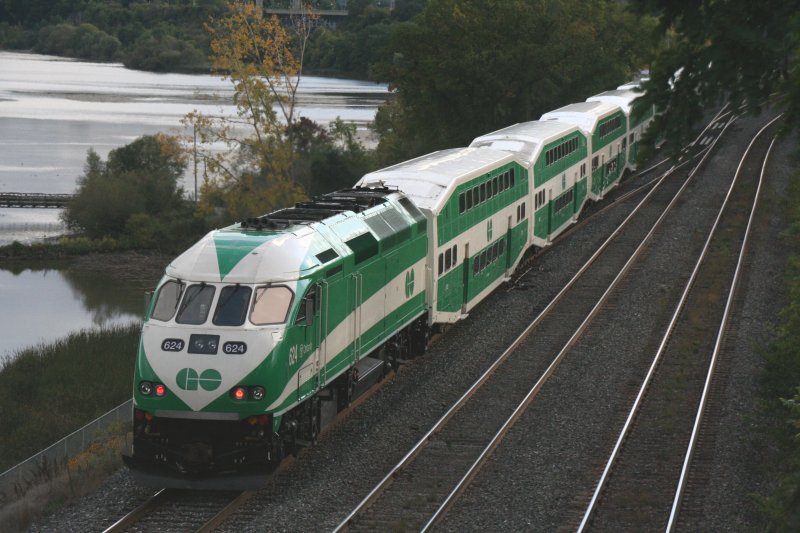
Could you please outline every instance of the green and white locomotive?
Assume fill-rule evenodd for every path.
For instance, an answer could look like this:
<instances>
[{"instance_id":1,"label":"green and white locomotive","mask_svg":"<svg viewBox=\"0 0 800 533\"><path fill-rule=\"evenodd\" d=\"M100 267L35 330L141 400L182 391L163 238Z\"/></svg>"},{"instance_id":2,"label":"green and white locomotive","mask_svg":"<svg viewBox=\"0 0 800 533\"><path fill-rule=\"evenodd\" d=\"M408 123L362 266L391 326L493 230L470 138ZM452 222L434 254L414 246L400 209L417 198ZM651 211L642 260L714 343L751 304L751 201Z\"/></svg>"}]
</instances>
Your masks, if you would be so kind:
<instances>
[{"instance_id":1,"label":"green and white locomotive","mask_svg":"<svg viewBox=\"0 0 800 533\"><path fill-rule=\"evenodd\" d=\"M653 114L630 118L635 93L627 86L543 115L542 120L517 124L475 139L469 147L439 151L365 175L352 189L336 192L210 233L168 265L146 313L135 370L133 454L124 458L139 480L164 486L241 487L258 484L286 453L316 441L322 422L350 404L351 398L395 362L424 352L432 328L461 320L515 270L528 249L545 246L577 219L586 201L601 199L631 164L637 142Z\"/></svg>"},{"instance_id":2,"label":"green and white locomotive","mask_svg":"<svg viewBox=\"0 0 800 533\"><path fill-rule=\"evenodd\" d=\"M348 404L362 360L381 346L384 358L403 356L408 350L425 350L428 322L425 289L427 249L427 219L402 193L386 189L355 189L332 194L212 232L172 262L158 286L145 319L136 366L134 390L134 454L125 460L142 481L196 486L207 475L247 470L251 475L272 467L289 448L316 440L324 408L337 410Z\"/></svg>"}]
</instances>

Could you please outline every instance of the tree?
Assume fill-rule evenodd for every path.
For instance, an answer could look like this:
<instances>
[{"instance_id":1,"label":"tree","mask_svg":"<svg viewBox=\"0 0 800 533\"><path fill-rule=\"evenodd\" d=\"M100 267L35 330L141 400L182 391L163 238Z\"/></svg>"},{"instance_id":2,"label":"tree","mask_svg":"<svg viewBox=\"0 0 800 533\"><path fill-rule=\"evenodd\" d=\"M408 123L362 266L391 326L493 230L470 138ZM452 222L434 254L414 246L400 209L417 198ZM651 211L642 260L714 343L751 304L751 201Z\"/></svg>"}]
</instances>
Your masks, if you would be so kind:
<instances>
[{"instance_id":1,"label":"tree","mask_svg":"<svg viewBox=\"0 0 800 533\"><path fill-rule=\"evenodd\" d=\"M198 113L190 113L183 122L193 128L203 147L219 142L228 148L225 152L211 152L206 149L203 154L209 173L203 185L201 213L208 215L222 208L228 217L239 218L255 215L305 198L294 171L295 158L292 132L296 117L296 95L302 71L302 59L311 28L311 15L297 19L292 26L295 32L293 37L276 17L267 17L251 2L233 0L227 3L228 11L225 17L213 20L206 26L211 35L212 68L233 82L237 119L204 116Z\"/></svg>"},{"instance_id":2,"label":"tree","mask_svg":"<svg viewBox=\"0 0 800 533\"><path fill-rule=\"evenodd\" d=\"M88 237L97 239L105 237L124 238L140 245L153 245L155 239L175 240L167 235L168 227L172 220L186 212L182 189L178 183L185 169L185 156L177 138L161 134L141 137L129 144L111 151L105 163L92 148L88 152L83 176L79 178L76 194L62 214L62 218L69 228L85 233ZM136 230L147 226L152 229L143 241Z\"/></svg>"},{"instance_id":3,"label":"tree","mask_svg":"<svg viewBox=\"0 0 800 533\"><path fill-rule=\"evenodd\" d=\"M665 0L639 0L635 3L643 11L658 15L664 44L654 61L642 104L654 104L661 112L651 130L664 133L677 150L691 138L706 110L729 102L734 109L742 107L754 112L774 103L788 111L786 124L795 127L800 110L800 0L751 2L745 0L680 2Z\"/></svg>"},{"instance_id":4,"label":"tree","mask_svg":"<svg viewBox=\"0 0 800 533\"><path fill-rule=\"evenodd\" d=\"M411 22L396 25L392 40L393 60L378 67L378 73L395 89L396 98L380 111L375 125L381 134L380 158L386 163L440 148L464 145L477 135L521 121L538 119L543 112L613 87L631 78L638 69L647 50L644 34L647 24L624 10L621 2L597 0L591 1L533 2L525 0L431 0L423 12Z\"/></svg>"}]
</instances>

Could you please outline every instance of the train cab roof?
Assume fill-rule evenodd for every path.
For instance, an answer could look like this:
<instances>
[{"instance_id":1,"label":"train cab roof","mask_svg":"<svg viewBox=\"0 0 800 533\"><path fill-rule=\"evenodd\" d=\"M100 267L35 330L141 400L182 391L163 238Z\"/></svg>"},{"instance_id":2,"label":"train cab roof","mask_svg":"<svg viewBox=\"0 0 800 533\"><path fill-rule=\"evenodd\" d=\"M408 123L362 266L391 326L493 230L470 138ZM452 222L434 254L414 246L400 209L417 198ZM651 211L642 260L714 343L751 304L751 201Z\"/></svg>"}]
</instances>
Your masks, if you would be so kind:
<instances>
[{"instance_id":1,"label":"train cab roof","mask_svg":"<svg viewBox=\"0 0 800 533\"><path fill-rule=\"evenodd\" d=\"M323 267L328 268L336 259L354 254L351 242L369 233L375 243L398 238L408 232L410 227L424 217L399 191L386 188L357 188L326 194L296 205L210 232L167 266L166 274L174 278L200 282L253 283L274 282L295 280Z\"/></svg>"},{"instance_id":2,"label":"train cab roof","mask_svg":"<svg viewBox=\"0 0 800 533\"><path fill-rule=\"evenodd\" d=\"M459 184L480 175L485 174L498 167L516 160L513 154L488 148L458 148L438 151L367 174L358 181L357 186L367 187L376 186L396 187L404 192L419 208L430 211L437 216L452 193Z\"/></svg>"},{"instance_id":3,"label":"train cab roof","mask_svg":"<svg viewBox=\"0 0 800 533\"><path fill-rule=\"evenodd\" d=\"M593 134L599 121L607 117L620 110L618 105L605 102L593 101L587 102L573 103L542 115L540 121L560 121L576 125L589 134Z\"/></svg>"},{"instance_id":4,"label":"train cab roof","mask_svg":"<svg viewBox=\"0 0 800 533\"><path fill-rule=\"evenodd\" d=\"M541 152L543 146L579 129L576 125L555 121L530 121L523 123L519 123L479 137L473 140L469 147L486 147L496 150L508 151L514 153L529 166L533 165Z\"/></svg>"},{"instance_id":5,"label":"train cab roof","mask_svg":"<svg viewBox=\"0 0 800 533\"><path fill-rule=\"evenodd\" d=\"M619 89L607 91L592 96L585 101L590 102L603 102L618 106L629 116L633 107L633 103L637 98L641 97L643 93L635 91L632 89Z\"/></svg>"}]
</instances>

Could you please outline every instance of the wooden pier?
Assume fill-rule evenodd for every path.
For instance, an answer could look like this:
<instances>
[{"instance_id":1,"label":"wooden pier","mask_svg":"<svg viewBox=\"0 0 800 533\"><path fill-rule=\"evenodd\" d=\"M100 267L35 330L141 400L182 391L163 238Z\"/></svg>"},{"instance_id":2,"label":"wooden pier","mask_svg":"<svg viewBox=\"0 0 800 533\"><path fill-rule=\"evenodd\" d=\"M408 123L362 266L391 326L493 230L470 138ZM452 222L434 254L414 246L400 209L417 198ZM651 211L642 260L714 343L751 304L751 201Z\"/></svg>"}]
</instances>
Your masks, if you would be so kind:
<instances>
[{"instance_id":1,"label":"wooden pier","mask_svg":"<svg viewBox=\"0 0 800 533\"><path fill-rule=\"evenodd\" d=\"M74 195L70 194L29 193L5 192L0 192L0 208L40 208L64 208Z\"/></svg>"}]
</instances>

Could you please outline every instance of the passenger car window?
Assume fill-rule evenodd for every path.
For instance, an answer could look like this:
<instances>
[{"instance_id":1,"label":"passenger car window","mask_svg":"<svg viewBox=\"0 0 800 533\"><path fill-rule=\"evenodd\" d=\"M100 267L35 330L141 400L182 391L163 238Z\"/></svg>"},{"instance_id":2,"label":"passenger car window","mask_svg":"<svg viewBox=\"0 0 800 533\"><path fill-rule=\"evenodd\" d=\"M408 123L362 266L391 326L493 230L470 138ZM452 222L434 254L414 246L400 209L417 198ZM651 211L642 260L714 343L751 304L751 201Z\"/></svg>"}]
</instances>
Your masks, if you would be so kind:
<instances>
[{"instance_id":1,"label":"passenger car window","mask_svg":"<svg viewBox=\"0 0 800 533\"><path fill-rule=\"evenodd\" d=\"M184 297L177 315L176 322L183 324L201 324L205 323L209 313L211 304L216 290L213 286L205 284L196 284L190 286L186 289Z\"/></svg>"},{"instance_id":2,"label":"passenger car window","mask_svg":"<svg viewBox=\"0 0 800 533\"><path fill-rule=\"evenodd\" d=\"M159 290L153 311L150 317L162 321L169 321L174 315L179 301L184 289L184 284L176 281L168 281L163 284Z\"/></svg>"},{"instance_id":3,"label":"passenger car window","mask_svg":"<svg viewBox=\"0 0 800 533\"><path fill-rule=\"evenodd\" d=\"M244 286L227 286L222 289L215 311L213 319L214 324L220 326L239 326L243 324L246 316L251 294L251 288Z\"/></svg>"},{"instance_id":4,"label":"passenger car window","mask_svg":"<svg viewBox=\"0 0 800 533\"><path fill-rule=\"evenodd\" d=\"M285 322L293 297L293 293L288 287L282 286L269 286L255 288L255 296L250 316L250 321L255 325L278 324Z\"/></svg>"}]
</instances>

